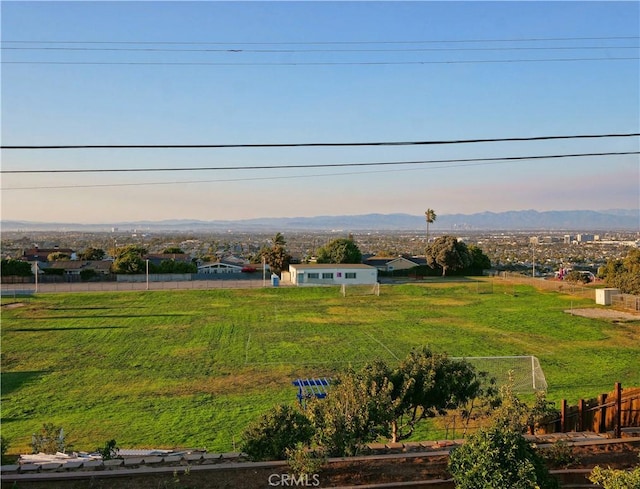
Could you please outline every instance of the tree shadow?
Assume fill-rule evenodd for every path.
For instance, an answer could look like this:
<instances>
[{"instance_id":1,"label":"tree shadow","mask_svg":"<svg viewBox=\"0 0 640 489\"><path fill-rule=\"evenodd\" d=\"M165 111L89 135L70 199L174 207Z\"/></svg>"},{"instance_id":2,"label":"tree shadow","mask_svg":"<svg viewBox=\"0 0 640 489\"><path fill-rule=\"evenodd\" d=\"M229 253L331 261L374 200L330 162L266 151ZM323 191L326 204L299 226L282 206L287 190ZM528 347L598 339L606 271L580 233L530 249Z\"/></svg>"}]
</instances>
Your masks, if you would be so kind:
<instances>
[{"instance_id":1,"label":"tree shadow","mask_svg":"<svg viewBox=\"0 0 640 489\"><path fill-rule=\"evenodd\" d=\"M92 316L82 315L57 316L41 317L19 317L11 318L11 321L50 321L64 319L93 319L116 318L129 318L174 317L178 317L182 316L189 317L194 315L187 313L167 313L163 314L109 314Z\"/></svg>"},{"instance_id":2,"label":"tree shadow","mask_svg":"<svg viewBox=\"0 0 640 489\"><path fill-rule=\"evenodd\" d=\"M3 397L25 386L38 380L51 372L49 371L29 371L11 372L1 371L0 376L1 391Z\"/></svg>"},{"instance_id":3,"label":"tree shadow","mask_svg":"<svg viewBox=\"0 0 640 489\"><path fill-rule=\"evenodd\" d=\"M78 330L82 331L89 330L95 330L118 329L129 329L125 326L103 326L99 327L91 326L79 326L73 327L64 327L42 328L17 328L7 329L5 333L24 332L43 332L47 331L51 332L60 331L69 331Z\"/></svg>"}]
</instances>

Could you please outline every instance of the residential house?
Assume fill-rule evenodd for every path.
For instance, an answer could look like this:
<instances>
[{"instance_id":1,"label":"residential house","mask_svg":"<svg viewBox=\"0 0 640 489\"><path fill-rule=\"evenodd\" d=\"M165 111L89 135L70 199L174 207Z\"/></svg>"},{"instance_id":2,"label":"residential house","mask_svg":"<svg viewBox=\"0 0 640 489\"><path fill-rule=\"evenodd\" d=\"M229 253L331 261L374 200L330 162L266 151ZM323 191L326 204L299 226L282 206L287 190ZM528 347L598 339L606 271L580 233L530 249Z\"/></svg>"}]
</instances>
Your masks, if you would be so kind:
<instances>
[{"instance_id":1,"label":"residential house","mask_svg":"<svg viewBox=\"0 0 640 489\"><path fill-rule=\"evenodd\" d=\"M198 273L203 274L227 274L242 273L243 269L246 265L224 260L219 261L210 263L205 263L198 265Z\"/></svg>"},{"instance_id":2,"label":"residential house","mask_svg":"<svg viewBox=\"0 0 640 489\"><path fill-rule=\"evenodd\" d=\"M411 257L400 256L398 257L380 257L374 256L363 260L363 263L375 267L382 272L392 272L396 270L405 270L426 264L425 258Z\"/></svg>"},{"instance_id":3,"label":"residential house","mask_svg":"<svg viewBox=\"0 0 640 489\"><path fill-rule=\"evenodd\" d=\"M64 275L69 276L79 275L84 270L92 270L100 275L108 275L110 272L110 268L113 262L106 260L92 260L88 261L80 260L60 260L46 263L39 265L40 272L49 269L53 269L64 270Z\"/></svg>"},{"instance_id":4,"label":"residential house","mask_svg":"<svg viewBox=\"0 0 640 489\"><path fill-rule=\"evenodd\" d=\"M76 253L72 249L55 247L53 248L40 248L36 246L36 247L29 249L24 250L21 258L20 259L24 261L35 262L35 261L42 262L48 262L48 256L53 253L63 253L69 255L72 259L76 259Z\"/></svg>"}]
</instances>

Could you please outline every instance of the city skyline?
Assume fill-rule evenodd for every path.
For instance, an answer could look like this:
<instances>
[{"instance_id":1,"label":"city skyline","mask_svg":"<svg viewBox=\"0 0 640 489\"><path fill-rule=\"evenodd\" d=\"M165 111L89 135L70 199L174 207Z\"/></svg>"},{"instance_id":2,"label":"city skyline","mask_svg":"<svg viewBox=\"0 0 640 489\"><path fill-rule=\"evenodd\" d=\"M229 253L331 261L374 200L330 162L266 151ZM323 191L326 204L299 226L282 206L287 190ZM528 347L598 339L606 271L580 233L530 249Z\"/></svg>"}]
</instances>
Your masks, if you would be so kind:
<instances>
[{"instance_id":1,"label":"city skyline","mask_svg":"<svg viewBox=\"0 0 640 489\"><path fill-rule=\"evenodd\" d=\"M416 142L638 133L640 120L639 5L632 2L4 2L2 6L2 146L80 145L251 145L272 144ZM639 141L632 137L431 145L287 147L2 150L2 219L80 223L178 219L237 220L253 218L405 213L419 216L428 206L441 214L470 214L484 211L637 209L640 205ZM533 156L630 152L626 155L525 159Z\"/></svg>"}]
</instances>

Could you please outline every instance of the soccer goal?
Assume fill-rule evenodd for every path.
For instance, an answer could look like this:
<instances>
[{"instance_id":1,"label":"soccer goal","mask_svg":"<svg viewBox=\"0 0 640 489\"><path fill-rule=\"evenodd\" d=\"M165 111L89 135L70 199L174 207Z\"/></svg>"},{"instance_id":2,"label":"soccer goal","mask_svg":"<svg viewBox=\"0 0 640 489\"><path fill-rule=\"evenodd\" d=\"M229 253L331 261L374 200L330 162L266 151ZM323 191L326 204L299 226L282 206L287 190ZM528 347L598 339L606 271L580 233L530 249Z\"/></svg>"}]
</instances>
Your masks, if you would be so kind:
<instances>
[{"instance_id":1,"label":"soccer goal","mask_svg":"<svg viewBox=\"0 0 640 489\"><path fill-rule=\"evenodd\" d=\"M486 372L489 378L495 378L498 386L508 384L510 375L512 378L514 391L522 393L541 391L547 391L547 384L544 373L541 367L538 359L534 356L496 356L492 357L466 357L454 358L457 360L465 360L476 368L476 372Z\"/></svg>"},{"instance_id":2,"label":"soccer goal","mask_svg":"<svg viewBox=\"0 0 640 489\"><path fill-rule=\"evenodd\" d=\"M367 296L371 295L380 296L380 283L376 283L371 285L353 285L341 284L341 294L343 297L354 296Z\"/></svg>"}]
</instances>

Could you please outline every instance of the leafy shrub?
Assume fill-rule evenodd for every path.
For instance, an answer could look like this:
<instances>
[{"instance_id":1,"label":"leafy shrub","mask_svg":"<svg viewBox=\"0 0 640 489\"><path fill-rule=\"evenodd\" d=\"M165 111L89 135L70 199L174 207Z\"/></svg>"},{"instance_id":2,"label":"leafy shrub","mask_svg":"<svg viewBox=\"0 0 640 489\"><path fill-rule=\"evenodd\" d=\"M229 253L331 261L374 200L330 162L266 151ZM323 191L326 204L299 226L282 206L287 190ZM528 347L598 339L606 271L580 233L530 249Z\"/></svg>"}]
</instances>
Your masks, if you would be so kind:
<instances>
[{"instance_id":1,"label":"leafy shrub","mask_svg":"<svg viewBox=\"0 0 640 489\"><path fill-rule=\"evenodd\" d=\"M6 462L6 452L8 451L9 445L9 440L3 436L0 436L0 447L1 463L4 465Z\"/></svg>"},{"instance_id":2,"label":"leafy shrub","mask_svg":"<svg viewBox=\"0 0 640 489\"><path fill-rule=\"evenodd\" d=\"M101 448L100 447L96 449L96 452L100 454L103 460L110 460L118 457L119 449L115 439L111 439L105 443L105 446Z\"/></svg>"},{"instance_id":3,"label":"leafy shrub","mask_svg":"<svg viewBox=\"0 0 640 489\"><path fill-rule=\"evenodd\" d=\"M286 451L287 462L292 474L297 477L318 474L321 468L326 462L326 456L323 450L315 449L317 450L310 449L301 443L297 443L295 447L287 448Z\"/></svg>"},{"instance_id":4,"label":"leafy shrub","mask_svg":"<svg viewBox=\"0 0 640 489\"><path fill-rule=\"evenodd\" d=\"M579 459L574 455L570 446L564 440L559 440L551 445L552 446L540 451L541 455L547 463L550 466L554 468L567 468L578 463Z\"/></svg>"},{"instance_id":5,"label":"leafy shrub","mask_svg":"<svg viewBox=\"0 0 640 489\"><path fill-rule=\"evenodd\" d=\"M286 456L286 450L294 447L299 443L308 444L314 433L314 429L309 419L302 413L293 407L285 405L280 405L270 412L263 415L256 421L247 427L243 435L243 441L242 450L253 460L284 460Z\"/></svg>"},{"instance_id":6,"label":"leafy shrub","mask_svg":"<svg viewBox=\"0 0 640 489\"><path fill-rule=\"evenodd\" d=\"M521 433L504 426L496 425L486 430L481 430L466 440L465 444L453 450L450 455L449 464L449 470L453 478L457 489L553 489L558 487L557 482L550 476L542 458L536 454L533 448L525 439Z\"/></svg>"},{"instance_id":7,"label":"leafy shrub","mask_svg":"<svg viewBox=\"0 0 640 489\"><path fill-rule=\"evenodd\" d=\"M96 271L92 269L85 269L80 271L80 277L83 281L87 281L97 276L98 275Z\"/></svg>"},{"instance_id":8,"label":"leafy shrub","mask_svg":"<svg viewBox=\"0 0 640 489\"><path fill-rule=\"evenodd\" d=\"M64 269L60 268L43 268L45 269L41 269L45 276L60 276L64 275L65 271Z\"/></svg>"},{"instance_id":9,"label":"leafy shrub","mask_svg":"<svg viewBox=\"0 0 640 489\"><path fill-rule=\"evenodd\" d=\"M31 446L34 453L54 454L58 452L64 453L66 447L65 442L65 437L63 428L50 423L44 423L39 434L33 434Z\"/></svg>"},{"instance_id":10,"label":"leafy shrub","mask_svg":"<svg viewBox=\"0 0 640 489\"><path fill-rule=\"evenodd\" d=\"M604 469L598 466L596 466L592 471L588 479L595 484L601 486L605 489L635 489L640 488L640 465L630 471L615 469Z\"/></svg>"}]
</instances>

